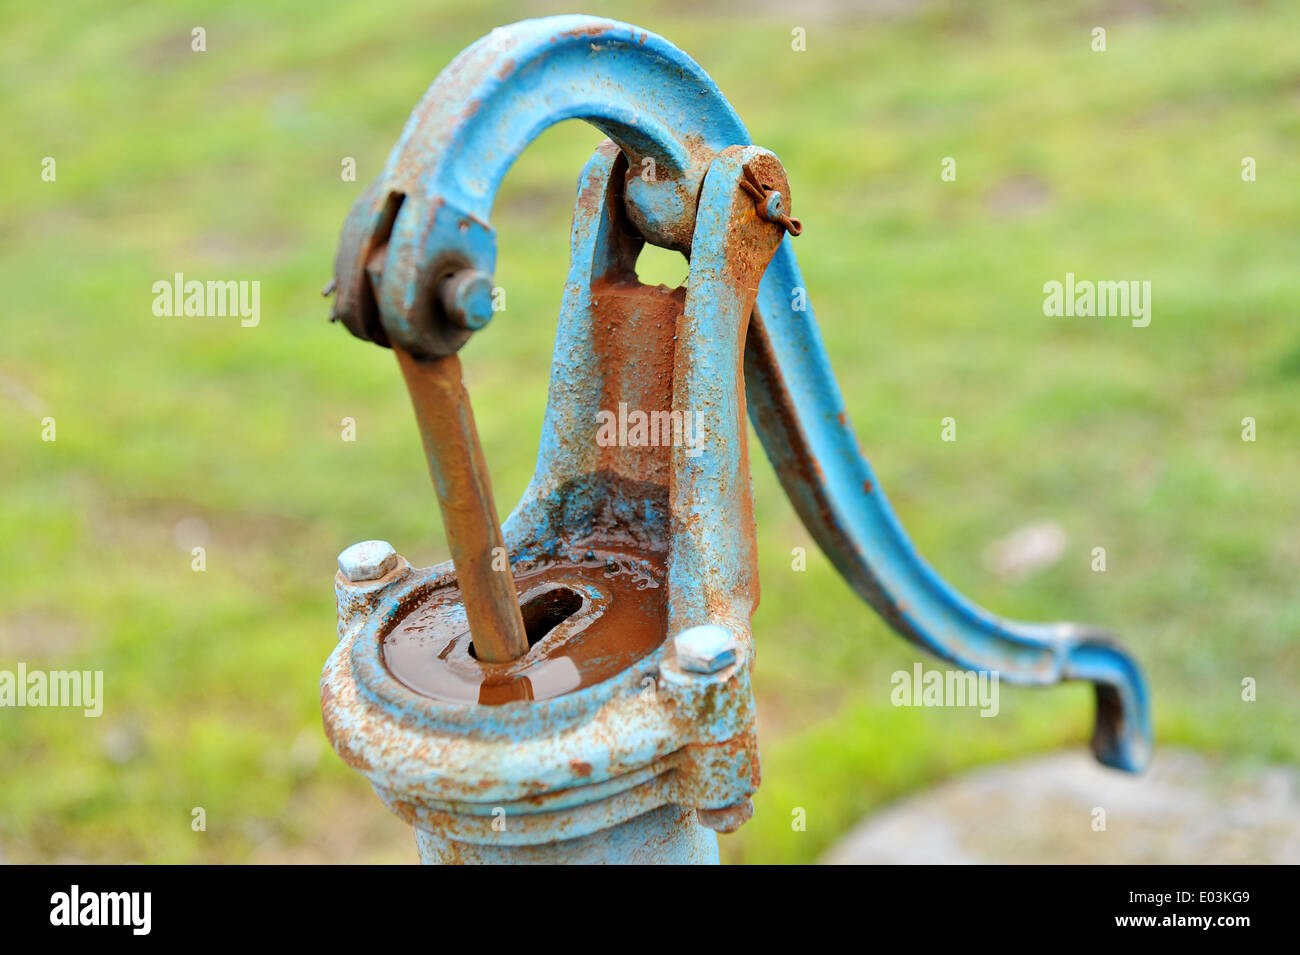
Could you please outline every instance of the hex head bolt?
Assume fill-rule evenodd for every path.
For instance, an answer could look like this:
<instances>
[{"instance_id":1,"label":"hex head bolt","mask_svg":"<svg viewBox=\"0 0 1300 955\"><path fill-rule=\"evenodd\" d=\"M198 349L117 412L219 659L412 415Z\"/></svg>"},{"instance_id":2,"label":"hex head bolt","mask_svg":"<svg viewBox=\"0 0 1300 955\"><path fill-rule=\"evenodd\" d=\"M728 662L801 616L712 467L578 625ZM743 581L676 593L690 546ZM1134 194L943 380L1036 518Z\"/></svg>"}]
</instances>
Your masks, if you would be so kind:
<instances>
[{"instance_id":1,"label":"hex head bolt","mask_svg":"<svg viewBox=\"0 0 1300 955\"><path fill-rule=\"evenodd\" d=\"M730 631L718 625L708 624L688 628L677 635L674 640L678 664L683 670L703 674L711 674L719 671L735 662L737 655L737 644Z\"/></svg>"},{"instance_id":2,"label":"hex head bolt","mask_svg":"<svg viewBox=\"0 0 1300 955\"><path fill-rule=\"evenodd\" d=\"M378 580L385 576L398 566L400 559L395 549L387 541L377 540L369 540L352 545L338 555L338 568L350 582L366 582Z\"/></svg>"},{"instance_id":3,"label":"hex head bolt","mask_svg":"<svg viewBox=\"0 0 1300 955\"><path fill-rule=\"evenodd\" d=\"M492 318L492 299L493 289L492 276L480 270L472 269L463 269L442 280L438 287L438 294L444 311L455 325L471 331L481 330Z\"/></svg>"}]
</instances>

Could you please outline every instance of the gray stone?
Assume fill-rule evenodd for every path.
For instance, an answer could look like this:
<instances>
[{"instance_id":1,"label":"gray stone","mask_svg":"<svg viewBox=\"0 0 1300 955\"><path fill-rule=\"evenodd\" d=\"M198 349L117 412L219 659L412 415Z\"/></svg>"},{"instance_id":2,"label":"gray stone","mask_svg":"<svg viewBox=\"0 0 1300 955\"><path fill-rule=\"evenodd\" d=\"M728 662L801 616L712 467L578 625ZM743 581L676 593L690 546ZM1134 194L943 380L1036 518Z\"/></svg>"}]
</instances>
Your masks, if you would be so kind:
<instances>
[{"instance_id":1,"label":"gray stone","mask_svg":"<svg viewBox=\"0 0 1300 955\"><path fill-rule=\"evenodd\" d=\"M1244 767L1217 763L1187 750L1158 749L1150 770L1138 777L1101 767L1086 753L1062 753L971 772L872 815L851 831L822 859L829 864L885 863L890 864L1064 863L1121 864L1300 863L1300 770L1277 766ZM1093 828L1102 817L1096 810L1104 810L1104 829Z\"/></svg>"}]
</instances>

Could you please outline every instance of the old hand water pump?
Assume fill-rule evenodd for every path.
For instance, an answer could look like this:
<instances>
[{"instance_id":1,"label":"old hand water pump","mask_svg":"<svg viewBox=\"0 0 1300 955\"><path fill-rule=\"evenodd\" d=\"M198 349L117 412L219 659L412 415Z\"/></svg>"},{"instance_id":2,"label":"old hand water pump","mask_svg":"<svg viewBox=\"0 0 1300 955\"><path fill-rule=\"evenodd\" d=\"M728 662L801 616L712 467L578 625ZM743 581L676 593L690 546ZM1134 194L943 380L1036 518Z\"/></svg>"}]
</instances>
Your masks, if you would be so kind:
<instances>
[{"instance_id":1,"label":"old hand water pump","mask_svg":"<svg viewBox=\"0 0 1300 955\"><path fill-rule=\"evenodd\" d=\"M746 412L808 531L855 590L901 635L962 669L997 672L1004 681L1038 685L1079 678L1096 684L1095 755L1108 765L1136 772L1150 753L1150 729L1142 675L1133 660L1100 631L1069 624L1024 624L994 616L950 589L915 553L856 443L796 265L790 185L778 157L756 145L714 83L688 56L651 32L599 18L564 16L522 22L494 31L463 52L435 81L410 118L380 177L358 199L346 220L335 265L335 317L356 336L393 349L412 398L453 561L416 571L385 542L365 541L340 554L336 583L339 642L321 677L323 721L334 748L414 830L425 862L716 862L717 839L747 821L760 777L751 676L751 617L758 595ZM515 158L545 127L569 118L583 118L608 136L579 176L567 277L535 475L504 527L499 525L456 351L491 319L495 242L489 219L497 186ZM684 289L642 286L633 267L646 242L687 254L690 274Z\"/></svg>"}]
</instances>

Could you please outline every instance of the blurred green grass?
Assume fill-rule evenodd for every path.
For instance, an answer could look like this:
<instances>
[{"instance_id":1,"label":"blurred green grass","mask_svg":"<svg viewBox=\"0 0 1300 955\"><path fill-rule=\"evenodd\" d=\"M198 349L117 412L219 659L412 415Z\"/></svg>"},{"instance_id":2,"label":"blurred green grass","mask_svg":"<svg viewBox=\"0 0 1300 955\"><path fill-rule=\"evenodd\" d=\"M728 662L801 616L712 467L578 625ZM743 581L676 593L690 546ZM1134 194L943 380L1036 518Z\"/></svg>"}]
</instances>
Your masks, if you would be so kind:
<instances>
[{"instance_id":1,"label":"blurred green grass","mask_svg":"<svg viewBox=\"0 0 1300 955\"><path fill-rule=\"evenodd\" d=\"M0 280L6 289L0 366L0 663L104 669L105 716L7 708L0 716L0 855L11 861L414 860L413 839L321 739L316 678L333 641L333 555L358 538L389 538L418 565L446 556L408 404L392 356L329 325L320 295L344 213L362 185L377 173L417 97L454 54L497 24L567 9L546 3L409 2L332 6L286 3L5 6L0 86L7 135L0 144ZM1300 435L1300 175L1300 62L1293 51L1300 13L1293 3L869 4L757 9L738 19L717 3L608 4L599 12L647 26L688 51L718 81L758 142L780 154L791 177L801 263L857 434L918 547L953 584L995 611L1026 619L1083 619L1115 627L1149 670L1158 738L1240 761L1300 760L1297 439ZM753 822L722 843L730 861L810 861L863 812L970 765L1086 741L1093 707L1087 687L1003 692L1001 718L888 706L889 674L916 659L842 584L799 524L755 444L754 474L763 594L755 625L764 781ZM509 511L532 471L566 257L573 181L600 135L571 122L547 132L511 172L494 216L509 310L463 353L500 508ZM1153 322L1043 318L1041 286L1071 270L1081 278L1151 279ZM180 271L190 277L260 280L262 322L153 317L151 283ZM979 562L988 542L1039 518L1060 522L1071 539L1064 561L1018 584L1001 581ZM207 525L207 572L194 573L175 526L195 517ZM681 267L657 256L642 271L648 282L680 277ZM957 416L959 441L939 441L939 420ZM1108 52L1089 51L1092 26L1108 28ZM1107 573L1089 571L1091 547L1107 547ZM1258 442L1240 441L1242 417L1258 419ZM1240 180L1241 157L1257 158L1258 182ZM190 52L192 27L207 29L207 53ZM1259 680L1258 702L1240 702L1245 676ZM943 156L957 158L957 181L939 181ZM807 572L791 571L793 547L809 548ZM57 442L39 440L44 416L57 418ZM40 180L42 157L57 159L57 182ZM339 439L343 416L357 420L357 442ZM793 27L807 29L807 52L790 50ZM339 178L346 156L357 159L358 183ZM207 810L206 832L189 827L194 806ZM791 831L793 808L807 812L807 832Z\"/></svg>"}]
</instances>

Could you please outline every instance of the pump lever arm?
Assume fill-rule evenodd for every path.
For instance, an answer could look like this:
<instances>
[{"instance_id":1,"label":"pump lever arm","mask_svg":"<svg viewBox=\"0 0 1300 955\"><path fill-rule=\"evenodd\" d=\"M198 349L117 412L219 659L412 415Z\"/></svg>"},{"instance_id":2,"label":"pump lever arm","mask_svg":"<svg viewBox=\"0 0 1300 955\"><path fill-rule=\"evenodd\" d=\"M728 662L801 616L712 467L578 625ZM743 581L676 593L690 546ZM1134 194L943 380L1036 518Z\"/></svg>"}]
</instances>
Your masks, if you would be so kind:
<instances>
[{"instance_id":1,"label":"pump lever arm","mask_svg":"<svg viewBox=\"0 0 1300 955\"><path fill-rule=\"evenodd\" d=\"M1099 762L1134 773L1145 767L1151 749L1151 729L1145 681L1136 662L1102 629L1071 623L1025 623L996 616L963 597L926 564L906 535L855 438L811 308L792 309L794 290L805 288L788 236L769 265L761 286L746 345L745 376L749 415L787 494L806 527L845 579L899 634L944 659L968 669L997 671L1006 681L1035 686L1082 678L1094 682L1098 709L1091 746Z\"/></svg>"}]
</instances>

